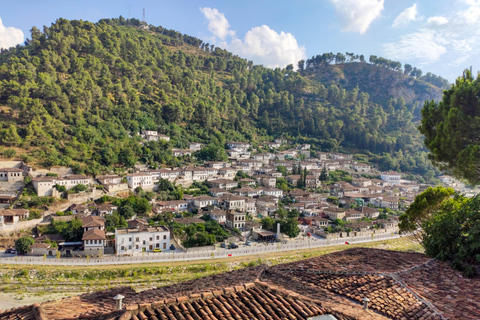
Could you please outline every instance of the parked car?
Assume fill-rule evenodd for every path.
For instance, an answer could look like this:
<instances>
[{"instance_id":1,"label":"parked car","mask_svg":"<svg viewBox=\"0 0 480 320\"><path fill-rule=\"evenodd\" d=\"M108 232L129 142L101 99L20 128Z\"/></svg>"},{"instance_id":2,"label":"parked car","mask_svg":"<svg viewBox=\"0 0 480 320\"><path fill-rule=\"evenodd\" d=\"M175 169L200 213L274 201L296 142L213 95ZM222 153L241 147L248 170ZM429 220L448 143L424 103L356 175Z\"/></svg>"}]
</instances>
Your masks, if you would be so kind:
<instances>
[{"instance_id":1,"label":"parked car","mask_svg":"<svg viewBox=\"0 0 480 320\"><path fill-rule=\"evenodd\" d=\"M170 246L170 250L174 251L176 249L174 245L172 243Z\"/></svg>"},{"instance_id":2,"label":"parked car","mask_svg":"<svg viewBox=\"0 0 480 320\"><path fill-rule=\"evenodd\" d=\"M238 245L234 243L231 243L229 247L230 249L234 249L238 248Z\"/></svg>"},{"instance_id":3,"label":"parked car","mask_svg":"<svg viewBox=\"0 0 480 320\"><path fill-rule=\"evenodd\" d=\"M13 252L11 251L14 250L10 248L5 250L5 254L9 254Z\"/></svg>"},{"instance_id":4,"label":"parked car","mask_svg":"<svg viewBox=\"0 0 480 320\"><path fill-rule=\"evenodd\" d=\"M309 236L310 238L311 235L310 231L309 233L308 231L307 236Z\"/></svg>"},{"instance_id":5,"label":"parked car","mask_svg":"<svg viewBox=\"0 0 480 320\"><path fill-rule=\"evenodd\" d=\"M243 244L246 246L251 246L251 242L249 241L247 241Z\"/></svg>"},{"instance_id":6,"label":"parked car","mask_svg":"<svg viewBox=\"0 0 480 320\"><path fill-rule=\"evenodd\" d=\"M154 247L153 252L161 252L163 251L159 248L155 248Z\"/></svg>"},{"instance_id":7,"label":"parked car","mask_svg":"<svg viewBox=\"0 0 480 320\"><path fill-rule=\"evenodd\" d=\"M222 248L226 248L226 247L225 243L221 243L220 247Z\"/></svg>"},{"instance_id":8,"label":"parked car","mask_svg":"<svg viewBox=\"0 0 480 320\"><path fill-rule=\"evenodd\" d=\"M10 254L15 254L18 252L14 249L11 249Z\"/></svg>"}]
</instances>

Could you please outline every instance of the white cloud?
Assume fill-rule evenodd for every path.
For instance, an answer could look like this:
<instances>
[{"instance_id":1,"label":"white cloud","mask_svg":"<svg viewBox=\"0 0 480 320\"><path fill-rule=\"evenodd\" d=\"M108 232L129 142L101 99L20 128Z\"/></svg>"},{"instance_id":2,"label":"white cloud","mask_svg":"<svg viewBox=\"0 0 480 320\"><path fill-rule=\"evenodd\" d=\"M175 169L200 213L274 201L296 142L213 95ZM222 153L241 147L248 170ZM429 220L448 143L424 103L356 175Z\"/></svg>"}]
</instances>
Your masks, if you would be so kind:
<instances>
[{"instance_id":1,"label":"white cloud","mask_svg":"<svg viewBox=\"0 0 480 320\"><path fill-rule=\"evenodd\" d=\"M213 35L223 40L229 35L234 37L234 31L229 30L230 26L227 19L225 18L224 14L219 12L216 8L211 8L205 7L200 9L201 11L208 20L209 21L208 26L208 30L213 33Z\"/></svg>"},{"instance_id":2,"label":"white cloud","mask_svg":"<svg viewBox=\"0 0 480 320\"><path fill-rule=\"evenodd\" d=\"M341 22L343 31L357 32L361 34L365 33L368 28L373 21L380 16L381 12L384 8L384 0L330 0L335 7L338 16Z\"/></svg>"},{"instance_id":3,"label":"white cloud","mask_svg":"<svg viewBox=\"0 0 480 320\"><path fill-rule=\"evenodd\" d=\"M426 63L438 61L442 55L446 53L447 49L437 37L434 31L422 29L417 32L401 36L400 41L383 44L383 50L388 58L392 59L405 60L419 59L422 63Z\"/></svg>"},{"instance_id":4,"label":"white cloud","mask_svg":"<svg viewBox=\"0 0 480 320\"><path fill-rule=\"evenodd\" d=\"M1 17L0 20L0 48L6 49L12 47L13 47L24 42L24 35L22 31L22 30L12 27L5 27L2 22Z\"/></svg>"},{"instance_id":5,"label":"white cloud","mask_svg":"<svg viewBox=\"0 0 480 320\"><path fill-rule=\"evenodd\" d=\"M448 24L449 20L446 18L442 16L436 16L428 18L426 26L434 28L436 27L440 27L444 25Z\"/></svg>"},{"instance_id":6,"label":"white cloud","mask_svg":"<svg viewBox=\"0 0 480 320\"><path fill-rule=\"evenodd\" d=\"M290 64L296 66L298 61L306 58L305 47L298 44L294 35L282 31L279 33L265 25L253 28L246 33L243 39L237 38L235 31L231 30L228 21L223 14L216 9L206 8L200 8L202 12L209 21L208 29L213 35L221 40L216 45L255 62L257 64L261 64L267 67L274 68L279 67L283 68ZM229 34L233 38L230 40L226 39ZM216 39L212 39L215 44Z\"/></svg>"},{"instance_id":7,"label":"white cloud","mask_svg":"<svg viewBox=\"0 0 480 320\"><path fill-rule=\"evenodd\" d=\"M447 13L437 16L430 17L424 25L412 33L401 35L398 40L383 44L383 51L387 57L395 59L414 61L426 65L434 63L440 60L446 64L465 67L463 64L468 63L472 59L479 56L480 48L480 28L477 27L480 23L480 7L476 6L471 6L465 9ZM473 4L480 4L480 0L463 0L463 2Z\"/></svg>"},{"instance_id":8,"label":"white cloud","mask_svg":"<svg viewBox=\"0 0 480 320\"><path fill-rule=\"evenodd\" d=\"M416 3L412 6L407 8L402 11L396 18L393 23L392 27L396 28L397 27L408 24L410 21L414 21L420 19L418 16L417 4Z\"/></svg>"},{"instance_id":9,"label":"white cloud","mask_svg":"<svg viewBox=\"0 0 480 320\"><path fill-rule=\"evenodd\" d=\"M257 63L271 68L280 67L284 67L289 64L296 66L297 62L306 58L305 47L299 46L294 36L290 33L283 32L278 33L265 25L253 28L247 32L243 40L235 39L226 47L243 57L251 59Z\"/></svg>"},{"instance_id":10,"label":"white cloud","mask_svg":"<svg viewBox=\"0 0 480 320\"><path fill-rule=\"evenodd\" d=\"M471 6L480 6L480 0L461 0L461 2L463 2L468 5Z\"/></svg>"}]
</instances>

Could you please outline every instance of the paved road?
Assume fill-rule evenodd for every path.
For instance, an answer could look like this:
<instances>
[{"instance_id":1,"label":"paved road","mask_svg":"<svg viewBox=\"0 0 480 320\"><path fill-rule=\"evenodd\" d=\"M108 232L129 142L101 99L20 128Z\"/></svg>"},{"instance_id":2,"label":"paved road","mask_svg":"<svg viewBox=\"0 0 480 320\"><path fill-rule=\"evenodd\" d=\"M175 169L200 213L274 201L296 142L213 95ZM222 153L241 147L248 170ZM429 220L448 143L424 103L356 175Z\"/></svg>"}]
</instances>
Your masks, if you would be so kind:
<instances>
[{"instance_id":1,"label":"paved road","mask_svg":"<svg viewBox=\"0 0 480 320\"><path fill-rule=\"evenodd\" d=\"M326 247L344 244L348 246L345 242L354 243L372 242L372 236L366 236L364 237L358 237L354 240L350 238L345 238L334 240L328 240L309 237L303 239L290 241L285 244L281 243L274 243L266 245L261 243L255 243L251 246L240 245L238 249L229 249L217 248L213 250L191 253L161 252L163 253L147 253L129 257L118 257L111 255L107 255L101 258L92 258L88 259L84 258L61 258L57 259L53 257L48 258L29 256L22 256L14 257L11 255L2 254L0 258L0 263L5 264L32 265L55 265L68 266L97 265L120 264L145 263L160 262L201 260L215 258L224 258L232 256L259 255L266 253L296 250L320 247ZM398 234L385 233L373 236L373 241L392 239L399 238Z\"/></svg>"}]
</instances>

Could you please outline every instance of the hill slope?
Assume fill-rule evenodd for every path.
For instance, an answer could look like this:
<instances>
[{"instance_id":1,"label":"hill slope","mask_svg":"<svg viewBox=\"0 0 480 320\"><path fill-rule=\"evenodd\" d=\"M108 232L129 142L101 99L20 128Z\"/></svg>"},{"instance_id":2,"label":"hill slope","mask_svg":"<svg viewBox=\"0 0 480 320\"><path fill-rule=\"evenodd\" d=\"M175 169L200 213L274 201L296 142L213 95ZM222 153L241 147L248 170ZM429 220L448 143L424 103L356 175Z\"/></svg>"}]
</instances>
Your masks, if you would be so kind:
<instances>
[{"instance_id":1,"label":"hill slope","mask_svg":"<svg viewBox=\"0 0 480 320\"><path fill-rule=\"evenodd\" d=\"M325 150L348 148L385 155L377 158L384 169L410 170L422 174L433 168L427 161L421 138L413 121L417 106L402 99L388 99L388 88L369 94L353 86L353 80L330 84L331 78L324 76L319 79L288 69L267 69L220 49L205 45L201 40L159 27L144 28L139 20L101 19L98 23L60 19L42 32L33 27L29 44L0 53L0 144L9 147L17 147L23 158L45 166L70 165L78 172L100 173L118 166L130 167L138 160L151 164L158 162L173 165L180 161L171 156L171 147L185 148L193 140L209 145L202 157L217 159L225 157L222 149L226 140L250 140L255 145L276 136L286 136L299 142L305 141ZM157 130L172 137L170 143L152 142L142 145L137 137L131 138L128 133L142 130ZM342 71L346 79L352 79L350 66L331 66ZM367 73L374 77L376 68L369 68Z\"/></svg>"},{"instance_id":2,"label":"hill slope","mask_svg":"<svg viewBox=\"0 0 480 320\"><path fill-rule=\"evenodd\" d=\"M310 79L324 83L325 85L338 84L347 89L352 89L358 86L359 90L366 92L370 95L372 101L379 103L385 103L392 98L396 99L403 98L407 104L418 102L421 106L425 100L433 100L437 101L441 100L442 94L442 89L427 82L405 75L402 73L387 68L366 63L354 62L356 63L345 63L329 65L323 65L312 70L307 70L301 74Z\"/></svg>"}]
</instances>

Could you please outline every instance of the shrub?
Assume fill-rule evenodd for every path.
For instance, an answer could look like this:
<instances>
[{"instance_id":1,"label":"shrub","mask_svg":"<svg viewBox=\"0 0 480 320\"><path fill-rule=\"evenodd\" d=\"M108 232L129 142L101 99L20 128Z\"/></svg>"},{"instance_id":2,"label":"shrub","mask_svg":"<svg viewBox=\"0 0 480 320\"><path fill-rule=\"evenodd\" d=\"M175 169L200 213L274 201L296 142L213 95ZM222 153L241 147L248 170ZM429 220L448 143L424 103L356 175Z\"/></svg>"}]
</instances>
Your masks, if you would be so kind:
<instances>
[{"instance_id":1,"label":"shrub","mask_svg":"<svg viewBox=\"0 0 480 320\"><path fill-rule=\"evenodd\" d=\"M27 236L23 236L15 241L15 247L18 252L18 253L23 254L28 253L30 250L31 245L34 243L34 239L31 237Z\"/></svg>"}]
</instances>

